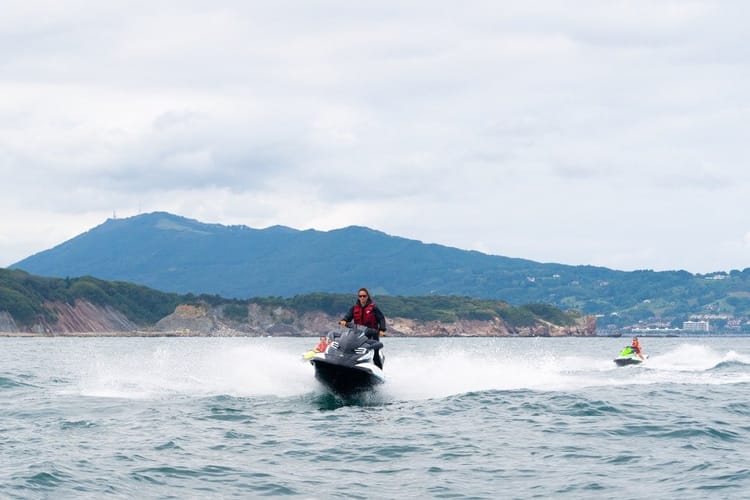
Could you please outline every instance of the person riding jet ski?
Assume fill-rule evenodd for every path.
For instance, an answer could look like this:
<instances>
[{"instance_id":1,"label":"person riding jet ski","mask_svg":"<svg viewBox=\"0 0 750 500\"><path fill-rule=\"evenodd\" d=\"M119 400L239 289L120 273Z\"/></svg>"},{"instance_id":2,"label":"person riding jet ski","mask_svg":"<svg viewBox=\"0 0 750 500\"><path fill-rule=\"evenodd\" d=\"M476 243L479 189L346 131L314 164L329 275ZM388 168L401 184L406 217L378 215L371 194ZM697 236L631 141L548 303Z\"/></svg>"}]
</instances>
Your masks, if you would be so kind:
<instances>
[{"instance_id":1,"label":"person riding jet ski","mask_svg":"<svg viewBox=\"0 0 750 500\"><path fill-rule=\"evenodd\" d=\"M358 290L358 299L339 323L343 326L352 321L357 325L364 326L375 331L371 334L369 329L367 335L370 339L380 342L380 335L385 335L386 329L386 321L384 315L377 305L371 298L369 291L365 287ZM382 369L383 365L380 354L380 349L375 349L373 362L377 366Z\"/></svg>"},{"instance_id":2,"label":"person riding jet ski","mask_svg":"<svg viewBox=\"0 0 750 500\"><path fill-rule=\"evenodd\" d=\"M637 365L642 363L648 356L643 355L640 343L637 337L633 337L631 344L625 347L620 353L618 357L613 360L618 366Z\"/></svg>"}]
</instances>

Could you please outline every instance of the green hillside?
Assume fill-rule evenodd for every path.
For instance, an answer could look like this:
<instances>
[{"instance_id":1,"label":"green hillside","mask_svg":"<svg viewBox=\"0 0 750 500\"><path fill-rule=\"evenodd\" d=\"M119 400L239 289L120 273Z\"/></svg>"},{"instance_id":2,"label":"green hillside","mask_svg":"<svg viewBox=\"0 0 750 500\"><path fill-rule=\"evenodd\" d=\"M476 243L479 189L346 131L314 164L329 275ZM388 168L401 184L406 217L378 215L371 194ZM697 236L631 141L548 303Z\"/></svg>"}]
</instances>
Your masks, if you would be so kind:
<instances>
[{"instance_id":1,"label":"green hillside","mask_svg":"<svg viewBox=\"0 0 750 500\"><path fill-rule=\"evenodd\" d=\"M216 295L201 295L165 293L142 286L121 282L112 282L89 277L59 279L34 276L19 270L0 269L0 311L7 311L19 326L30 326L38 318L44 316L53 321L50 310L44 307L45 302L63 302L72 303L77 299L84 299L98 305L107 305L122 312L128 319L141 326L149 326L173 312L177 305L202 303L214 306L223 306L224 314L237 321L247 320L248 303L286 307L299 313L319 311L332 315L341 315L352 305L352 294L336 294L314 293L286 298L276 297L245 299L226 299ZM463 297L393 297L385 296L377 300L389 316L426 321L451 322L462 319L490 320L495 317L501 318L514 327L530 326L541 320L560 326L571 326L581 315L575 311L562 311L552 306L541 304L531 304L515 307L503 302Z\"/></svg>"},{"instance_id":2,"label":"green hillside","mask_svg":"<svg viewBox=\"0 0 750 500\"><path fill-rule=\"evenodd\" d=\"M172 312L178 303L184 302L186 298L177 294L157 291L144 286L120 282L112 282L89 277L57 279L34 276L20 270L0 269L0 311L7 311L19 325L31 325L39 315L52 319L50 311L44 307L44 302L63 302L71 304L77 299L84 299L96 305L108 305L121 312L134 323L143 325L153 323Z\"/></svg>"}]
</instances>

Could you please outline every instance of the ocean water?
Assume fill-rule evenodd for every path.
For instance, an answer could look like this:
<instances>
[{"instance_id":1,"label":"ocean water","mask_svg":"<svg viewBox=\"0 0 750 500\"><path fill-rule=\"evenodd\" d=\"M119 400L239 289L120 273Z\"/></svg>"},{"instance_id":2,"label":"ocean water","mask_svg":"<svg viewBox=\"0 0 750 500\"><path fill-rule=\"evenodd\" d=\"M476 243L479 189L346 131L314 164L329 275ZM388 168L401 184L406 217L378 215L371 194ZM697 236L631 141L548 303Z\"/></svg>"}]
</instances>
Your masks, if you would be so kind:
<instances>
[{"instance_id":1,"label":"ocean water","mask_svg":"<svg viewBox=\"0 0 750 500\"><path fill-rule=\"evenodd\" d=\"M311 365L300 361L300 354L314 345L316 338L0 338L0 498L253 498L285 496L303 498L666 498L749 498L750 490L750 338L642 338L643 348L651 356L644 366L617 368L611 360L629 339L517 338L403 339L386 337L386 382L381 391L355 401L341 401L325 393L314 379Z\"/></svg>"}]
</instances>

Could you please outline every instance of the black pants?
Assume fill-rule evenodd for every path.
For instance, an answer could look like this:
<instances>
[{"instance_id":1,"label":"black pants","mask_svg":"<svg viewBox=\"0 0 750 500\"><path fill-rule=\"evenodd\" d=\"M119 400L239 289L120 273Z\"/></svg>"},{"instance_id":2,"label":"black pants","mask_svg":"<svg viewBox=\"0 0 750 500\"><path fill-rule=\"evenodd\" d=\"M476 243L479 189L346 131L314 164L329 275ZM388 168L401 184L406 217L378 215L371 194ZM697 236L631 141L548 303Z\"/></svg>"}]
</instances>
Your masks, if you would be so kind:
<instances>
[{"instance_id":1,"label":"black pants","mask_svg":"<svg viewBox=\"0 0 750 500\"><path fill-rule=\"evenodd\" d=\"M382 361L380 355L380 349L374 349L373 363L381 369L383 369ZM379 342L380 338L379 331L373 333L367 333L366 335L368 339L374 340Z\"/></svg>"}]
</instances>

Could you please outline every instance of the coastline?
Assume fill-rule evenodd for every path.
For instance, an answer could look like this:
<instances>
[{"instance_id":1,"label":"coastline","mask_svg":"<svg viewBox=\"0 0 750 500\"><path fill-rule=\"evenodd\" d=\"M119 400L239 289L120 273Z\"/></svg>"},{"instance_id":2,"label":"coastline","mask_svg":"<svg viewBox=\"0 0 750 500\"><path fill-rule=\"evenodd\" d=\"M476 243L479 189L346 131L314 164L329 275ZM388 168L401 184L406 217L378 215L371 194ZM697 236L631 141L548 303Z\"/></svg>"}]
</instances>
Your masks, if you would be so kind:
<instances>
[{"instance_id":1,"label":"coastline","mask_svg":"<svg viewBox=\"0 0 750 500\"><path fill-rule=\"evenodd\" d=\"M11 332L0 332L0 338L58 338L62 337L77 338L98 338L102 337L145 338L236 338L240 337L253 338L267 337L284 338L316 338L318 333L291 335L286 334L265 335L249 334L245 332L223 332L219 334L210 334L194 332L176 331L134 331L126 332L104 331L102 332L69 332L61 333ZM504 338L606 338L612 339L621 337L612 335L567 335L563 336L537 335L501 335L465 334L453 335L447 334L425 335L402 335L386 335L390 338L485 338L489 337ZM735 338L750 337L750 333L715 333L713 334L691 334L662 336L656 335L639 335L640 338Z\"/></svg>"}]
</instances>

